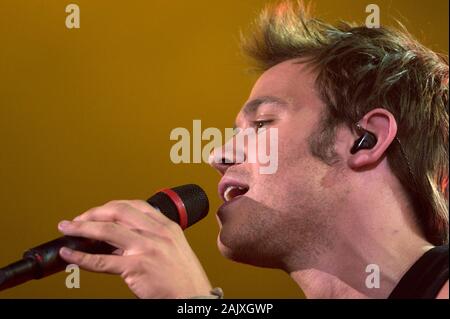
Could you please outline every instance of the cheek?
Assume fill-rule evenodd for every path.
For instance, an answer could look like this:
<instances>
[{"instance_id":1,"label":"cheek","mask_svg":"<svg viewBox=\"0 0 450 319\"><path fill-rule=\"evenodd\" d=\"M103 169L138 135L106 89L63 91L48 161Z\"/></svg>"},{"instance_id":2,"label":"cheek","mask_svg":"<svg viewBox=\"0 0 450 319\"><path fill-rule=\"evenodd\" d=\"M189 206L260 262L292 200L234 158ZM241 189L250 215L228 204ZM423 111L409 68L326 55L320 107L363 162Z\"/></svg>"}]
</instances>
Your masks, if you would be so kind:
<instances>
[{"instance_id":1,"label":"cheek","mask_svg":"<svg viewBox=\"0 0 450 319\"><path fill-rule=\"evenodd\" d=\"M292 209L293 206L302 204L314 197L316 193L320 193L320 182L321 178L325 173L326 168L324 164L312 156L309 150L309 145L306 138L297 139L280 138L278 157L278 170L273 174L264 175L258 173L257 166L253 171L252 186L247 195L261 203L278 210Z\"/></svg>"},{"instance_id":2,"label":"cheek","mask_svg":"<svg viewBox=\"0 0 450 319\"><path fill-rule=\"evenodd\" d=\"M282 181L285 180L287 181L301 177L303 169L311 164L308 164L312 158L309 150L309 146L307 143L307 139L302 136L293 136L288 132L284 132L280 129L280 135L278 145L278 168L275 174L265 176L270 180Z\"/></svg>"},{"instance_id":3,"label":"cheek","mask_svg":"<svg viewBox=\"0 0 450 319\"><path fill-rule=\"evenodd\" d=\"M303 136L304 132L291 132L290 125L285 125L288 127L282 127L278 129L277 134L267 132L265 136L265 146L260 148L259 145L256 149L256 151L252 158L257 158L258 162L249 161L250 169L255 180L264 179L268 177L282 177L288 174L289 169L296 166L304 158L310 156L309 146L307 142L307 138ZM277 168L273 173L271 172L264 174L262 168L269 166L276 166ZM259 161L263 157L266 162ZM258 145L262 142L258 140ZM259 154L265 152L265 154Z\"/></svg>"}]
</instances>

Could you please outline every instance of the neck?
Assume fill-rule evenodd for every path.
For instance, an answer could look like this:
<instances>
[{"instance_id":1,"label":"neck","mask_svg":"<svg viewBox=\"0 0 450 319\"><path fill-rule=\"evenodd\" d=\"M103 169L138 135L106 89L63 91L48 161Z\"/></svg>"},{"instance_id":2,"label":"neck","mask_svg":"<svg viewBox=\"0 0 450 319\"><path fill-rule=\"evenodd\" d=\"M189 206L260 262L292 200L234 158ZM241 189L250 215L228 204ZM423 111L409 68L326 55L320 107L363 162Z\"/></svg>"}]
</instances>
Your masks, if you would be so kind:
<instances>
[{"instance_id":1,"label":"neck","mask_svg":"<svg viewBox=\"0 0 450 319\"><path fill-rule=\"evenodd\" d=\"M330 256L329 262L322 265L305 269L301 269L291 272L290 275L295 282L301 287L307 298L313 299L320 298L335 299L350 298L354 299L375 298L387 298L405 273L414 263L421 256L432 246L425 242L417 241L416 244L407 243L408 247L404 245L404 250L395 253L389 248L378 247L376 254L367 254L359 250L354 247L350 247L339 255ZM372 255L376 256L375 261Z\"/></svg>"},{"instance_id":2,"label":"neck","mask_svg":"<svg viewBox=\"0 0 450 319\"><path fill-rule=\"evenodd\" d=\"M335 223L336 227L335 238L332 238L332 247L328 247L310 263L300 262L296 264L300 267L295 267L295 256L288 268L291 276L303 290L307 298L387 298L405 273L432 245L424 239L413 219L414 213L412 207L399 188L396 192L392 189L388 194L379 194L380 198L360 196L360 193L340 208L334 210L336 218ZM345 215L349 218L338 218ZM348 203L352 203L354 207L350 207Z\"/></svg>"}]
</instances>

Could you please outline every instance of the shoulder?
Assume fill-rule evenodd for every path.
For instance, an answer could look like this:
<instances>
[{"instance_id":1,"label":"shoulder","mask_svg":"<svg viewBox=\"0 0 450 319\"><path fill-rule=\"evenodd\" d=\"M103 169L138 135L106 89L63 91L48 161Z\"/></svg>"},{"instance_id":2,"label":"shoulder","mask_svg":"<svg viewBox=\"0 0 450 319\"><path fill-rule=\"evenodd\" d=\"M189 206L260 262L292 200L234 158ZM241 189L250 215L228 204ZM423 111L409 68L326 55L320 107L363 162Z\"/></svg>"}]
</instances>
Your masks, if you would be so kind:
<instances>
[{"instance_id":1,"label":"shoulder","mask_svg":"<svg viewBox=\"0 0 450 319\"><path fill-rule=\"evenodd\" d=\"M449 282L447 279L447 281L439 292L437 296L436 295L436 299L449 299Z\"/></svg>"}]
</instances>

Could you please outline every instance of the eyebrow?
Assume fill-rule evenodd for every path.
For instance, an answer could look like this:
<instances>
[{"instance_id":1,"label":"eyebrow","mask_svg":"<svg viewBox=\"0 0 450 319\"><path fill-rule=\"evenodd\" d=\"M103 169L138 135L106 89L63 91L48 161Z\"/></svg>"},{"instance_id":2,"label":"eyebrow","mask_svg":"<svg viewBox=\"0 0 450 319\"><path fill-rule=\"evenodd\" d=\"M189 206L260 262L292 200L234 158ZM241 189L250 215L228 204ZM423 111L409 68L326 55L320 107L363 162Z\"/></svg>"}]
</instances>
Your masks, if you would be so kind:
<instances>
[{"instance_id":1,"label":"eyebrow","mask_svg":"<svg viewBox=\"0 0 450 319\"><path fill-rule=\"evenodd\" d=\"M250 101L245 104L242 110L245 115L256 113L259 107L265 104L273 104L286 107L288 104L286 101L280 98L273 96L263 96L258 98L257 98ZM237 129L237 125L235 122L233 129Z\"/></svg>"},{"instance_id":2,"label":"eyebrow","mask_svg":"<svg viewBox=\"0 0 450 319\"><path fill-rule=\"evenodd\" d=\"M274 104L282 106L286 106L288 103L282 99L277 97L271 96L264 96L252 100L246 103L243 108L243 113L248 114L255 113L261 105L268 104Z\"/></svg>"}]
</instances>

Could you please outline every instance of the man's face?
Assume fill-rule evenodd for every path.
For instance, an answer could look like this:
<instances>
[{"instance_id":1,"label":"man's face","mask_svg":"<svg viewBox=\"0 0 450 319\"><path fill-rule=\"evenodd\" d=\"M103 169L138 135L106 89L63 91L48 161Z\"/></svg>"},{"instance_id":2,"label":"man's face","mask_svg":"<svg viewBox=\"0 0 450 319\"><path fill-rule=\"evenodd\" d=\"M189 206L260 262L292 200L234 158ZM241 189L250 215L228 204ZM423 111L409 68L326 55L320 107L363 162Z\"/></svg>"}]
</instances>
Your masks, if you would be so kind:
<instances>
[{"instance_id":1,"label":"man's face","mask_svg":"<svg viewBox=\"0 0 450 319\"><path fill-rule=\"evenodd\" d=\"M320 123L325 111L325 105L320 99L315 87L315 76L306 65L291 60L279 64L266 71L258 80L253 88L248 101L237 117L236 126L240 129L263 127L267 129L278 128L278 170L272 174L261 174L259 163L251 163L247 160L241 163L220 163L215 157L213 165L223 176L219 188L222 198L227 187L231 185L239 186L249 190L233 190L228 193L224 204L219 209L217 215L220 227L218 242L219 248L225 256L234 260L259 266L285 268L300 256L292 256L299 253L313 255L319 253L308 248L309 244L318 241L326 241L325 231L329 236L333 216L329 211L336 197L333 193L340 187L336 182L340 177L339 170L326 164L311 154L309 141L320 129ZM223 158L233 159L232 154L224 150ZM248 148L244 146L242 151L248 160Z\"/></svg>"}]
</instances>

